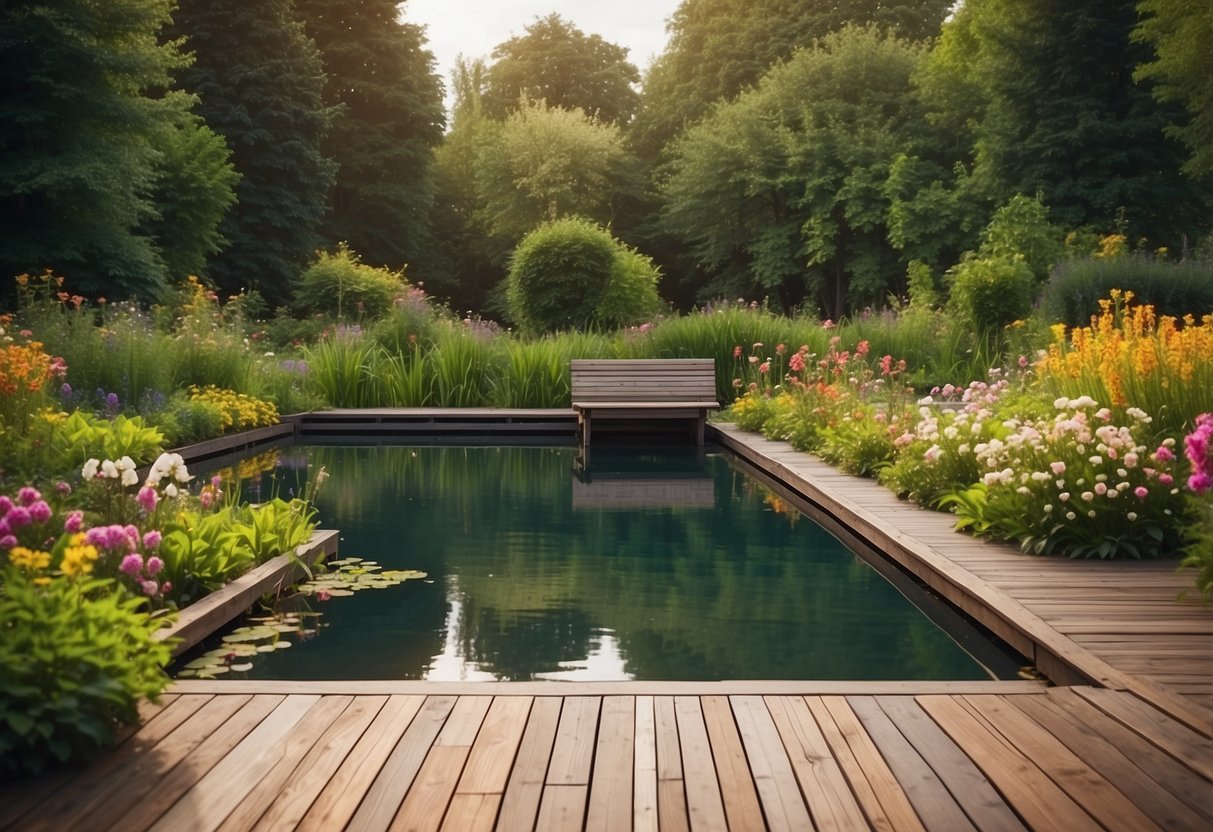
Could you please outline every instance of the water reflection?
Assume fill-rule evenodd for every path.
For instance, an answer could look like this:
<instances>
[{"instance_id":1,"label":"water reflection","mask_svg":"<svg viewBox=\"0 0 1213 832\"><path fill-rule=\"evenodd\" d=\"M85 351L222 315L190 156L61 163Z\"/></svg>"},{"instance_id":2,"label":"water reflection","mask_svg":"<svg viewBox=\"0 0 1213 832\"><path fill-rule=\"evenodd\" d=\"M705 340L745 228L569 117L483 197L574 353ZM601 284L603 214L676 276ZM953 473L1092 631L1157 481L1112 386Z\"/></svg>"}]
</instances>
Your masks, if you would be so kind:
<instances>
[{"instance_id":1,"label":"water reflection","mask_svg":"<svg viewBox=\"0 0 1213 832\"><path fill-rule=\"evenodd\" d=\"M659 454L596 454L594 471L574 473L574 448L310 447L287 450L277 485L301 489L307 476L323 465L332 476L319 497L322 525L342 529L341 554L368 557L388 568L424 569L430 580L331 600L322 606L329 626L309 644L267 656L250 674L263 678L402 678L439 680L618 679L986 679L985 671L873 570L824 531L718 455L664 458Z\"/></svg>"}]
</instances>

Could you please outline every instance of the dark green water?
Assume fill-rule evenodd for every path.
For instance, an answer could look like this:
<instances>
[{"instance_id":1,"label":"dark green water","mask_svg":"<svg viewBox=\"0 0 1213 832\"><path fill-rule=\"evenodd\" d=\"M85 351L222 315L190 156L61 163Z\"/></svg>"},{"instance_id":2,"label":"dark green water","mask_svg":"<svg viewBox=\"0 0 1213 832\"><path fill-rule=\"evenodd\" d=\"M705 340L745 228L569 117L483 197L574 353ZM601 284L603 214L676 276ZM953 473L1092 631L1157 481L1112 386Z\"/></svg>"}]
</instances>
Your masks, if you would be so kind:
<instances>
[{"instance_id":1,"label":"dark green water","mask_svg":"<svg viewBox=\"0 0 1213 832\"><path fill-rule=\"evenodd\" d=\"M399 447L297 446L287 449L273 487L284 493L324 466L330 476L319 494L320 527L341 529L341 555L374 559L386 569L423 569L429 579L312 603L328 626L293 648L258 657L245 678L482 680L961 679L990 678L984 669L868 565L816 524L786 505L722 455L597 453L588 485L574 475L575 449L544 447ZM640 491L653 506L626 508L612 505Z\"/></svg>"}]
</instances>

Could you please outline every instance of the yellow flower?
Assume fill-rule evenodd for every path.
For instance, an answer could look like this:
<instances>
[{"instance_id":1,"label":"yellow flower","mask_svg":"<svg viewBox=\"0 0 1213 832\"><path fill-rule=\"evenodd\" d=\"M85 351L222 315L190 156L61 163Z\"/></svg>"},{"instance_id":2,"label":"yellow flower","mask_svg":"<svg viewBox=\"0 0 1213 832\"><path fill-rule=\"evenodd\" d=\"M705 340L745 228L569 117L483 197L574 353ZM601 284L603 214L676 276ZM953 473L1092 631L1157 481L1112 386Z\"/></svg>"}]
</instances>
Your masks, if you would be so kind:
<instances>
[{"instance_id":1,"label":"yellow flower","mask_svg":"<svg viewBox=\"0 0 1213 832\"><path fill-rule=\"evenodd\" d=\"M71 538L65 552L61 568L63 574L69 577L74 577L91 572L94 564L99 555L98 550L93 546L86 543L84 533L78 533Z\"/></svg>"},{"instance_id":2,"label":"yellow flower","mask_svg":"<svg viewBox=\"0 0 1213 832\"><path fill-rule=\"evenodd\" d=\"M9 556L10 562L14 565L25 570L38 571L48 567L52 556L47 552L34 550L18 546L11 550Z\"/></svg>"}]
</instances>

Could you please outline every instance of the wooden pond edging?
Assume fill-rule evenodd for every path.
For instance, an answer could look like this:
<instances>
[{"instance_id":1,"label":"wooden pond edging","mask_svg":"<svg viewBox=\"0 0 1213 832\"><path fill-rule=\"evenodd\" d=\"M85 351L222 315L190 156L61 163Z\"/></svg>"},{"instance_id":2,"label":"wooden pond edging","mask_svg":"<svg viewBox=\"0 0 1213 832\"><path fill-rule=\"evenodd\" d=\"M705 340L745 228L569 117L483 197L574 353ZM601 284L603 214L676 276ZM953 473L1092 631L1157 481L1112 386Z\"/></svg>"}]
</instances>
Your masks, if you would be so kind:
<instances>
[{"instance_id":1,"label":"wooden pond edging","mask_svg":"<svg viewBox=\"0 0 1213 832\"><path fill-rule=\"evenodd\" d=\"M1106 561L1069 561L1024 555L1014 546L975 539L952 531L950 516L909 504L871 481L848 475L786 444L736 429L732 424L711 424L715 440L820 507L843 530L849 529L1033 661L1044 674L1058 684L1090 684L1133 693L1204 736L1213 738L1213 712L1206 703L1213 700L1213 611L1195 602L1182 603L1175 599L1190 578L1173 576L1173 564L1143 564L1130 572ZM1145 673L1116 666L1121 654L1100 656L1099 641L1083 644L1061 631L1069 625L1127 640L1135 637L1141 651L1153 648L1171 664L1189 668L1193 695L1186 695ZM1170 628L1166 631L1125 633L1139 628L1135 623L1124 625L1116 616L1117 603L1127 608L1150 577L1165 576L1172 603L1151 598L1152 608ZM1034 610L1034 600L1017 597L1028 576L1037 576L1040 569L1051 569L1058 576L1039 578L1061 582L1063 570L1079 594L1091 596L1089 605L1048 598Z\"/></svg>"}]
</instances>

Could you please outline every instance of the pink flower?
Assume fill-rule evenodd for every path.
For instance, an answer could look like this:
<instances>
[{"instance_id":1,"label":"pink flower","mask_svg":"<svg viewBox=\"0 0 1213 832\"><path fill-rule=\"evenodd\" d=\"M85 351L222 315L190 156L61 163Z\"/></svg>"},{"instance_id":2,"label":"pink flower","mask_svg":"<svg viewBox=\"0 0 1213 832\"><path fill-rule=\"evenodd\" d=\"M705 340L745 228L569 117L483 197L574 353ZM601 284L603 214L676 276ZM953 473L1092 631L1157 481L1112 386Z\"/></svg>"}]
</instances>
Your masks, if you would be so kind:
<instances>
[{"instance_id":1,"label":"pink flower","mask_svg":"<svg viewBox=\"0 0 1213 832\"><path fill-rule=\"evenodd\" d=\"M40 500L42 496L38 490L32 487L27 486L21 488L18 492L18 499L19 503L27 507Z\"/></svg>"},{"instance_id":2,"label":"pink flower","mask_svg":"<svg viewBox=\"0 0 1213 832\"><path fill-rule=\"evenodd\" d=\"M1064 473L1066 469L1066 465L1064 461L1055 461L1050 464L1050 469L1055 476L1059 476Z\"/></svg>"},{"instance_id":3,"label":"pink flower","mask_svg":"<svg viewBox=\"0 0 1213 832\"><path fill-rule=\"evenodd\" d=\"M156 595L160 588L157 582L153 580L146 580L142 582L141 587L144 594L151 597Z\"/></svg>"},{"instance_id":4,"label":"pink flower","mask_svg":"<svg viewBox=\"0 0 1213 832\"><path fill-rule=\"evenodd\" d=\"M1160 483L1165 486L1170 486L1173 482L1173 478L1171 474L1167 473L1162 473L1157 477Z\"/></svg>"},{"instance_id":5,"label":"pink flower","mask_svg":"<svg viewBox=\"0 0 1213 832\"><path fill-rule=\"evenodd\" d=\"M61 480L55 483L55 489L57 493L65 496L71 494L72 490L71 485L65 481Z\"/></svg>"},{"instance_id":6,"label":"pink flower","mask_svg":"<svg viewBox=\"0 0 1213 832\"><path fill-rule=\"evenodd\" d=\"M1174 454L1167 446L1159 446L1153 456L1156 461L1163 462L1171 461L1175 458Z\"/></svg>"},{"instance_id":7,"label":"pink flower","mask_svg":"<svg viewBox=\"0 0 1213 832\"><path fill-rule=\"evenodd\" d=\"M758 372L765 374L770 372L770 366L769 362L763 362L758 368Z\"/></svg>"},{"instance_id":8,"label":"pink flower","mask_svg":"<svg viewBox=\"0 0 1213 832\"><path fill-rule=\"evenodd\" d=\"M892 358L890 354L886 354L881 359L880 364L881 374L887 376L891 374L892 370Z\"/></svg>"},{"instance_id":9,"label":"pink flower","mask_svg":"<svg viewBox=\"0 0 1213 832\"><path fill-rule=\"evenodd\" d=\"M164 566L163 560L155 556L151 556L146 563L146 571L148 575L153 576L157 575L163 570Z\"/></svg>"},{"instance_id":10,"label":"pink flower","mask_svg":"<svg viewBox=\"0 0 1213 832\"><path fill-rule=\"evenodd\" d=\"M1143 500L1147 498L1149 493L1147 488L1143 486L1139 486L1134 489L1134 493L1137 498Z\"/></svg>"},{"instance_id":11,"label":"pink flower","mask_svg":"<svg viewBox=\"0 0 1213 832\"><path fill-rule=\"evenodd\" d=\"M172 590L172 583L169 581L165 581L161 586L162 593L167 594Z\"/></svg>"},{"instance_id":12,"label":"pink flower","mask_svg":"<svg viewBox=\"0 0 1213 832\"><path fill-rule=\"evenodd\" d=\"M736 359L741 357L742 353L742 347L739 345L735 345L733 352L733 357Z\"/></svg>"},{"instance_id":13,"label":"pink flower","mask_svg":"<svg viewBox=\"0 0 1213 832\"><path fill-rule=\"evenodd\" d=\"M8 513L14 505L11 499L5 495L0 495L0 515Z\"/></svg>"},{"instance_id":14,"label":"pink flower","mask_svg":"<svg viewBox=\"0 0 1213 832\"><path fill-rule=\"evenodd\" d=\"M782 343L778 343L775 349L777 355L781 355L785 354L786 350L786 345Z\"/></svg>"},{"instance_id":15,"label":"pink flower","mask_svg":"<svg viewBox=\"0 0 1213 832\"><path fill-rule=\"evenodd\" d=\"M856 347L856 357L865 357L869 351L870 347L869 341L863 340Z\"/></svg>"},{"instance_id":16,"label":"pink flower","mask_svg":"<svg viewBox=\"0 0 1213 832\"><path fill-rule=\"evenodd\" d=\"M161 532L157 530L151 530L144 534L143 539L143 545L146 551L155 551L159 546L162 540Z\"/></svg>"},{"instance_id":17,"label":"pink flower","mask_svg":"<svg viewBox=\"0 0 1213 832\"><path fill-rule=\"evenodd\" d=\"M71 511L68 515L64 522L64 531L69 534L75 534L81 531L83 524L83 511Z\"/></svg>"},{"instance_id":18,"label":"pink flower","mask_svg":"<svg viewBox=\"0 0 1213 832\"><path fill-rule=\"evenodd\" d=\"M18 545L18 541L16 537L10 534L0 537L0 548L11 549Z\"/></svg>"},{"instance_id":19,"label":"pink flower","mask_svg":"<svg viewBox=\"0 0 1213 832\"><path fill-rule=\"evenodd\" d=\"M34 523L44 523L50 520L52 513L50 506L44 500L38 500L29 507L29 514Z\"/></svg>"},{"instance_id":20,"label":"pink flower","mask_svg":"<svg viewBox=\"0 0 1213 832\"><path fill-rule=\"evenodd\" d=\"M315 592L315 597L317 601L327 601L331 599L331 594L326 590L321 589Z\"/></svg>"},{"instance_id":21,"label":"pink flower","mask_svg":"<svg viewBox=\"0 0 1213 832\"><path fill-rule=\"evenodd\" d=\"M1203 493L1213 488L1213 477L1203 471L1190 476L1188 482L1188 488L1195 493Z\"/></svg>"},{"instance_id":22,"label":"pink flower","mask_svg":"<svg viewBox=\"0 0 1213 832\"><path fill-rule=\"evenodd\" d=\"M789 369L794 372L799 372L805 369L805 360L803 354L798 352L792 355L789 359Z\"/></svg>"},{"instance_id":23,"label":"pink flower","mask_svg":"<svg viewBox=\"0 0 1213 832\"><path fill-rule=\"evenodd\" d=\"M835 328L835 323L830 319L826 319L822 324L822 328L826 330L830 330Z\"/></svg>"},{"instance_id":24,"label":"pink flower","mask_svg":"<svg viewBox=\"0 0 1213 832\"><path fill-rule=\"evenodd\" d=\"M154 511L159 501L159 495L155 488L150 486L144 486L138 493L136 497L136 501L146 512L150 513Z\"/></svg>"},{"instance_id":25,"label":"pink flower","mask_svg":"<svg viewBox=\"0 0 1213 832\"><path fill-rule=\"evenodd\" d=\"M15 506L8 511L6 518L10 527L15 530L30 524L32 518L28 509L22 506Z\"/></svg>"},{"instance_id":26,"label":"pink flower","mask_svg":"<svg viewBox=\"0 0 1213 832\"><path fill-rule=\"evenodd\" d=\"M122 561L119 567L119 571L132 577L138 575L143 569L144 564L143 559L139 554L133 553L125 556Z\"/></svg>"}]
</instances>

